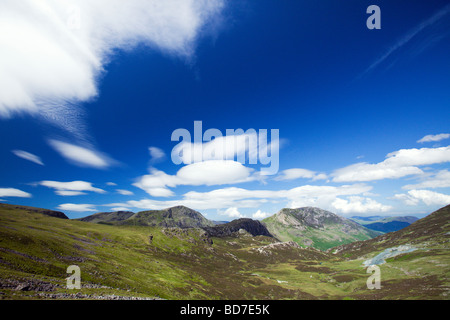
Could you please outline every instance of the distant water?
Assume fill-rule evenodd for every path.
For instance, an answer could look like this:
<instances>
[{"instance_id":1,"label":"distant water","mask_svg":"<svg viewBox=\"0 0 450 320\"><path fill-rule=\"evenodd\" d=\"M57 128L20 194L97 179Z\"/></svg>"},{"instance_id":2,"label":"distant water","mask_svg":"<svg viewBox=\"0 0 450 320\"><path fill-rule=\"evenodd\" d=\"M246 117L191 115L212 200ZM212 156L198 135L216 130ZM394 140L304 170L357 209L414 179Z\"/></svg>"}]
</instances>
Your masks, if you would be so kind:
<instances>
[{"instance_id":1,"label":"distant water","mask_svg":"<svg viewBox=\"0 0 450 320\"><path fill-rule=\"evenodd\" d=\"M417 248L407 245L402 245L397 247L389 248L385 250L373 258L365 261L363 263L365 267L372 265L378 265L386 263L385 259L393 257L402 254L411 252L417 250Z\"/></svg>"}]
</instances>

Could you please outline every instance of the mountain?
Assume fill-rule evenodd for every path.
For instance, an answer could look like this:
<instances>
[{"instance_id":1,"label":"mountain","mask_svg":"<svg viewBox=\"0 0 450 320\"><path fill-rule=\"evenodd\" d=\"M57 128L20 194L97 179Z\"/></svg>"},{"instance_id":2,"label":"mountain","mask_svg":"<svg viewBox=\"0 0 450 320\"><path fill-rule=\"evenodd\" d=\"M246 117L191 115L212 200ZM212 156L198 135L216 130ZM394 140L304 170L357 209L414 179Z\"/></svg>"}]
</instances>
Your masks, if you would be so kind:
<instances>
[{"instance_id":1,"label":"mountain","mask_svg":"<svg viewBox=\"0 0 450 320\"><path fill-rule=\"evenodd\" d=\"M244 231L254 236L260 235L265 236L272 237L272 236L265 226L259 221L247 218L240 218L227 223L216 225L212 227L202 227L211 237L229 237L236 233L243 233Z\"/></svg>"},{"instance_id":2,"label":"mountain","mask_svg":"<svg viewBox=\"0 0 450 320\"><path fill-rule=\"evenodd\" d=\"M18 214L18 212L25 213L35 213L42 214L47 216L54 217L62 219L68 219L68 218L63 212L46 209L39 208L19 205L5 204L0 203L0 208L3 212L7 212L9 211L13 214Z\"/></svg>"},{"instance_id":3,"label":"mountain","mask_svg":"<svg viewBox=\"0 0 450 320\"><path fill-rule=\"evenodd\" d=\"M387 249L393 247L404 245L426 247L430 248L443 246L447 247L450 240L450 204L432 213L427 216L412 223L408 226L398 231L387 233L366 241L358 241L353 243L341 245L331 249L334 253L344 254L349 257L365 254Z\"/></svg>"},{"instance_id":4,"label":"mountain","mask_svg":"<svg viewBox=\"0 0 450 320\"><path fill-rule=\"evenodd\" d=\"M171 227L188 228L206 227L215 226L214 222L207 219L199 212L184 206L177 206L161 210L152 210L135 213L125 211L98 213L79 219L81 221L108 224L123 225Z\"/></svg>"},{"instance_id":5,"label":"mountain","mask_svg":"<svg viewBox=\"0 0 450 320\"><path fill-rule=\"evenodd\" d=\"M77 219L77 220L86 222L111 224L115 222L123 221L129 218L135 214L134 212L126 211L116 211L114 212L104 212L96 213L92 215L85 217Z\"/></svg>"},{"instance_id":6,"label":"mountain","mask_svg":"<svg viewBox=\"0 0 450 320\"><path fill-rule=\"evenodd\" d=\"M339 216L328 211L312 207L304 207L295 209L283 209L274 215L263 220L262 221L266 226L270 233L281 241L293 241L304 247L313 247L321 250L325 250L335 246L359 240L371 239L381 233L366 228L351 220Z\"/></svg>"},{"instance_id":7,"label":"mountain","mask_svg":"<svg viewBox=\"0 0 450 320\"><path fill-rule=\"evenodd\" d=\"M418 220L418 218L413 216L398 216L392 217L374 216L364 217L354 216L350 218L350 219L360 224L369 229L382 232L384 233L396 231L400 230L408 226L412 223Z\"/></svg>"}]
</instances>

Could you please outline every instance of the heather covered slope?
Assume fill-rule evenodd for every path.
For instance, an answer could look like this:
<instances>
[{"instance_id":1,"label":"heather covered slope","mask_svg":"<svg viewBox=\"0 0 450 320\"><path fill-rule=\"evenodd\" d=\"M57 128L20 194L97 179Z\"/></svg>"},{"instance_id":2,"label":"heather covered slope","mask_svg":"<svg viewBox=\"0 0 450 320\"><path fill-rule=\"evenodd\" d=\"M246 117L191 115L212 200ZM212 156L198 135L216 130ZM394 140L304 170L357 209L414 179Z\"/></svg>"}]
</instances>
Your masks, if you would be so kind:
<instances>
[{"instance_id":1,"label":"heather covered slope","mask_svg":"<svg viewBox=\"0 0 450 320\"><path fill-rule=\"evenodd\" d=\"M234 232L223 237L213 237L200 228L188 228L98 224L52 217L32 210L0 209L0 299L197 299L309 299L449 299L449 266L448 241L449 234L448 207L415 223L401 231L323 251L312 248L302 248L294 242L278 242L275 238L259 235L254 237L248 232ZM366 285L368 275L363 263L386 249L400 245L411 246L417 249L388 259L381 266L381 290L369 290ZM68 265L78 265L81 271L81 289L66 289L67 269Z\"/></svg>"},{"instance_id":2,"label":"heather covered slope","mask_svg":"<svg viewBox=\"0 0 450 320\"><path fill-rule=\"evenodd\" d=\"M348 256L355 257L359 255L392 247L406 244L415 245L426 248L449 248L450 236L450 205L442 208L398 231L385 234L369 240L356 242L339 246L330 250Z\"/></svg>"}]
</instances>

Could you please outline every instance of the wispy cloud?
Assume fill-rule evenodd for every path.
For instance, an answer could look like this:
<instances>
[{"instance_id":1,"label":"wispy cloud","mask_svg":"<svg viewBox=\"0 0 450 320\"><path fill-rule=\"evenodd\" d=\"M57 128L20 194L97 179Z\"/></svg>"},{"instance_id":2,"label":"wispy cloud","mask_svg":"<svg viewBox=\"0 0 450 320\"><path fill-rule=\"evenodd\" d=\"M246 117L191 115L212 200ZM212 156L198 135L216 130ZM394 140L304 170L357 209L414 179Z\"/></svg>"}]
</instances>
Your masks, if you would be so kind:
<instances>
[{"instance_id":1,"label":"wispy cloud","mask_svg":"<svg viewBox=\"0 0 450 320\"><path fill-rule=\"evenodd\" d=\"M20 150L12 150L12 153L21 158L35 163L43 166L44 164L39 156L33 154L26 151Z\"/></svg>"},{"instance_id":2,"label":"wispy cloud","mask_svg":"<svg viewBox=\"0 0 450 320\"><path fill-rule=\"evenodd\" d=\"M122 195L134 195L134 193L128 190L120 189L115 190L118 191L116 192Z\"/></svg>"},{"instance_id":3,"label":"wispy cloud","mask_svg":"<svg viewBox=\"0 0 450 320\"><path fill-rule=\"evenodd\" d=\"M362 75L369 73L391 57L393 54L401 49L411 41L416 36L427 28L431 26L445 18L450 12L450 4L441 9L433 15L412 29L404 35L393 45L382 55L377 59L366 69ZM447 30L444 31L447 32Z\"/></svg>"},{"instance_id":4,"label":"wispy cloud","mask_svg":"<svg viewBox=\"0 0 450 320\"><path fill-rule=\"evenodd\" d=\"M293 180L302 178L316 180L322 180L327 179L327 178L326 174L320 173L306 169L300 168L290 168L292 169L287 169L282 171L275 179L280 181L287 180Z\"/></svg>"},{"instance_id":5,"label":"wispy cloud","mask_svg":"<svg viewBox=\"0 0 450 320\"><path fill-rule=\"evenodd\" d=\"M94 99L99 95L98 85L100 77L106 73L108 64L118 51L129 51L141 44L171 56L176 56L188 60L192 58L197 40L215 25L216 18L221 14L225 0L67 0L63 1L41 0L24 0L20 1L6 0L0 2L0 51L0 86L2 90L0 97L0 118L7 118L26 113L58 126L78 142L91 140L85 124L85 112L81 105ZM105 163L96 158L93 165L104 168Z\"/></svg>"},{"instance_id":6,"label":"wispy cloud","mask_svg":"<svg viewBox=\"0 0 450 320\"><path fill-rule=\"evenodd\" d=\"M431 142L435 142L450 138L450 134L448 133L440 133L442 134L431 135L427 135L416 142L420 143Z\"/></svg>"},{"instance_id":7,"label":"wispy cloud","mask_svg":"<svg viewBox=\"0 0 450 320\"><path fill-rule=\"evenodd\" d=\"M151 159L150 160L151 163L153 164L161 161L166 157L165 153L162 149L155 147L149 147L149 151Z\"/></svg>"},{"instance_id":8,"label":"wispy cloud","mask_svg":"<svg viewBox=\"0 0 450 320\"><path fill-rule=\"evenodd\" d=\"M413 175L420 175L424 173L420 166L436 164L441 163L450 162L450 146L438 148L402 149L388 154L385 160L381 162L372 164L363 162L350 165L336 170L331 174L334 182L343 182L372 181L386 179L395 179Z\"/></svg>"},{"instance_id":9,"label":"wispy cloud","mask_svg":"<svg viewBox=\"0 0 450 320\"><path fill-rule=\"evenodd\" d=\"M88 147L84 147L57 140L52 139L48 141L51 146L62 156L71 163L79 166L86 167L90 167L100 169L105 169L117 163L117 162L105 154L95 150Z\"/></svg>"},{"instance_id":10,"label":"wispy cloud","mask_svg":"<svg viewBox=\"0 0 450 320\"><path fill-rule=\"evenodd\" d=\"M96 212L97 210L94 205L90 204L82 204L64 203L66 204L61 204L56 208L63 211L85 212Z\"/></svg>"},{"instance_id":11,"label":"wispy cloud","mask_svg":"<svg viewBox=\"0 0 450 320\"><path fill-rule=\"evenodd\" d=\"M30 193L14 188L0 188L0 197L15 197L30 198L32 195Z\"/></svg>"},{"instance_id":12,"label":"wispy cloud","mask_svg":"<svg viewBox=\"0 0 450 320\"><path fill-rule=\"evenodd\" d=\"M55 193L59 195L66 196L71 196L87 194L84 192L106 193L105 190L99 188L93 187L92 183L84 181L77 181L65 182L53 181L46 180L38 183L40 185L50 188L55 189Z\"/></svg>"}]
</instances>

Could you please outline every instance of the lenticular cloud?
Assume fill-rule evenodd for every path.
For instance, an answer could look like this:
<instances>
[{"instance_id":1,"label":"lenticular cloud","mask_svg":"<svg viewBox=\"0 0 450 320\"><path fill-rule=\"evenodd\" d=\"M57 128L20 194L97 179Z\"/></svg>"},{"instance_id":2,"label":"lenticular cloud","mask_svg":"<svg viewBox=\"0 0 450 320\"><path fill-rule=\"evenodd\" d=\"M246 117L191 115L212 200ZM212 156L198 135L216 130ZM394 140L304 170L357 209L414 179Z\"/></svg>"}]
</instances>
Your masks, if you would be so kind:
<instances>
[{"instance_id":1,"label":"lenticular cloud","mask_svg":"<svg viewBox=\"0 0 450 320\"><path fill-rule=\"evenodd\" d=\"M41 116L71 131L71 126L80 128L79 124L71 124L81 118L76 106L81 102L88 101L98 95L97 86L98 76L103 73L115 50L130 50L140 43L171 55L189 57L192 53L196 41L205 29L222 11L224 0L50 0L1 0L0 5L0 82L0 117L10 117L19 113L28 113Z\"/></svg>"}]
</instances>

